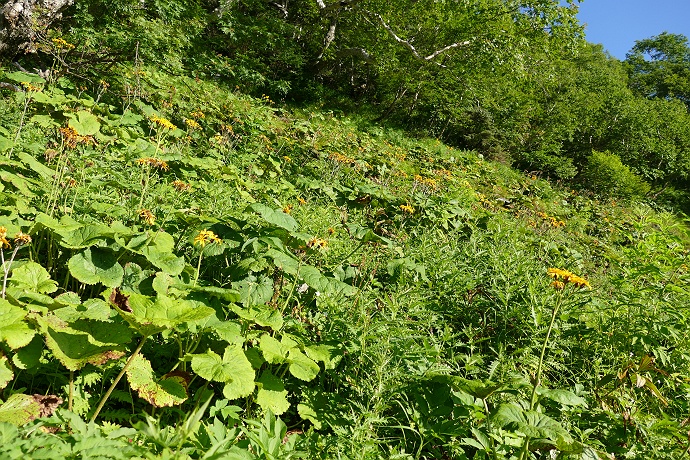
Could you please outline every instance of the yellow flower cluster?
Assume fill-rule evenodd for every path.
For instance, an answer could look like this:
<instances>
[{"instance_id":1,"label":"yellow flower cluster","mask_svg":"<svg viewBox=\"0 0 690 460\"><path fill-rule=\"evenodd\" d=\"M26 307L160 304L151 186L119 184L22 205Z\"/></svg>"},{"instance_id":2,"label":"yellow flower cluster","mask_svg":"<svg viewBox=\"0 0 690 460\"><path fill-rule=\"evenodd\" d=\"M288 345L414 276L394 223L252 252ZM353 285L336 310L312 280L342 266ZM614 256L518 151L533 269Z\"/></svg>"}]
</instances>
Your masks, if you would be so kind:
<instances>
[{"instance_id":1,"label":"yellow flower cluster","mask_svg":"<svg viewBox=\"0 0 690 460\"><path fill-rule=\"evenodd\" d=\"M64 145L68 148L74 149L78 144L88 144L94 141L91 136L83 136L78 133L73 127L69 126L62 128L58 128L63 138Z\"/></svg>"},{"instance_id":2,"label":"yellow flower cluster","mask_svg":"<svg viewBox=\"0 0 690 460\"><path fill-rule=\"evenodd\" d=\"M287 214L291 214L292 210L295 207L291 204L289 204L282 208L283 213Z\"/></svg>"},{"instance_id":3,"label":"yellow flower cluster","mask_svg":"<svg viewBox=\"0 0 690 460\"><path fill-rule=\"evenodd\" d=\"M30 244L32 240L31 236L20 231L14 236L14 244L17 246L22 246ZM0 226L0 248L8 249L12 246L7 238L7 228L3 226Z\"/></svg>"},{"instance_id":4,"label":"yellow flower cluster","mask_svg":"<svg viewBox=\"0 0 690 460\"><path fill-rule=\"evenodd\" d=\"M557 228L559 227L563 227L567 224L562 220L558 220L556 217L550 216L543 212L538 212L537 215L538 216L543 219L549 221L552 226Z\"/></svg>"},{"instance_id":5,"label":"yellow flower cluster","mask_svg":"<svg viewBox=\"0 0 690 460\"><path fill-rule=\"evenodd\" d=\"M183 191L187 191L191 190L191 184L186 183L180 180L176 180L172 182L173 187L178 191L182 192Z\"/></svg>"},{"instance_id":6,"label":"yellow flower cluster","mask_svg":"<svg viewBox=\"0 0 690 460\"><path fill-rule=\"evenodd\" d=\"M138 212L139 217L148 225L150 226L154 224L156 219L155 215L149 210L147 209L140 209Z\"/></svg>"},{"instance_id":7,"label":"yellow flower cluster","mask_svg":"<svg viewBox=\"0 0 690 460\"><path fill-rule=\"evenodd\" d=\"M307 242L308 247L313 249L326 248L328 244L327 240L319 238L314 237Z\"/></svg>"},{"instance_id":8,"label":"yellow flower cluster","mask_svg":"<svg viewBox=\"0 0 690 460\"><path fill-rule=\"evenodd\" d=\"M184 118L184 121L187 126L191 129L201 129L201 126L196 120L188 118Z\"/></svg>"},{"instance_id":9,"label":"yellow flower cluster","mask_svg":"<svg viewBox=\"0 0 690 460\"><path fill-rule=\"evenodd\" d=\"M414 213L414 209L411 205L407 204L402 204L404 205L400 205L400 209L404 212L409 214L413 214Z\"/></svg>"},{"instance_id":10,"label":"yellow flower cluster","mask_svg":"<svg viewBox=\"0 0 690 460\"><path fill-rule=\"evenodd\" d=\"M414 175L414 180L418 183L424 186L431 187L429 188L435 189L437 186L437 181L436 179L426 178L420 175Z\"/></svg>"},{"instance_id":11,"label":"yellow flower cluster","mask_svg":"<svg viewBox=\"0 0 690 460\"><path fill-rule=\"evenodd\" d=\"M580 288L585 288L583 287L591 288L590 283L586 280L566 270L555 268L549 268L547 271L548 275L554 280L551 284L553 287L559 290L563 289L567 283L571 283Z\"/></svg>"},{"instance_id":12,"label":"yellow flower cluster","mask_svg":"<svg viewBox=\"0 0 690 460\"><path fill-rule=\"evenodd\" d=\"M150 119L154 124L164 129L172 130L176 130L176 126L170 122L170 121L165 118L159 117L155 115L151 115Z\"/></svg>"},{"instance_id":13,"label":"yellow flower cluster","mask_svg":"<svg viewBox=\"0 0 690 460\"><path fill-rule=\"evenodd\" d=\"M213 243L222 243L222 240L213 232L209 230L203 230L194 238L193 245L200 245L203 249L206 244Z\"/></svg>"},{"instance_id":14,"label":"yellow flower cluster","mask_svg":"<svg viewBox=\"0 0 690 460\"><path fill-rule=\"evenodd\" d=\"M345 164L351 164L356 163L354 159L343 154L335 152L334 152L329 155L329 159L330 159L338 163Z\"/></svg>"},{"instance_id":15,"label":"yellow flower cluster","mask_svg":"<svg viewBox=\"0 0 690 460\"><path fill-rule=\"evenodd\" d=\"M59 38L53 38L52 42L56 49L60 50L64 49L69 50L75 48L75 45L69 43L64 40L65 39Z\"/></svg>"},{"instance_id":16,"label":"yellow flower cluster","mask_svg":"<svg viewBox=\"0 0 690 460\"><path fill-rule=\"evenodd\" d=\"M147 165L158 168L164 171L169 171L169 166L166 161L151 157L141 158L136 160L137 165Z\"/></svg>"},{"instance_id":17,"label":"yellow flower cluster","mask_svg":"<svg viewBox=\"0 0 690 460\"><path fill-rule=\"evenodd\" d=\"M36 86L28 82L22 82L21 85L25 88L27 92L38 92L42 91L42 88L38 86Z\"/></svg>"},{"instance_id":18,"label":"yellow flower cluster","mask_svg":"<svg viewBox=\"0 0 690 460\"><path fill-rule=\"evenodd\" d=\"M197 110L190 113L190 116L196 119L201 119L205 118L205 114L200 110Z\"/></svg>"}]
</instances>

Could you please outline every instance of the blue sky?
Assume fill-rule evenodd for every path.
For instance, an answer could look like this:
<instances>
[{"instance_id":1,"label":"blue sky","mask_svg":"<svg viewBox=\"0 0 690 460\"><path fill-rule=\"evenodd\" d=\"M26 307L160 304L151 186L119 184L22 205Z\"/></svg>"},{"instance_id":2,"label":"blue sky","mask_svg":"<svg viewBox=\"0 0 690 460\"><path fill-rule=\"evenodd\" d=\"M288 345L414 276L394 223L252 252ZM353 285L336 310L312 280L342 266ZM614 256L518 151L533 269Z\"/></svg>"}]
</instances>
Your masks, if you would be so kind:
<instances>
[{"instance_id":1,"label":"blue sky","mask_svg":"<svg viewBox=\"0 0 690 460\"><path fill-rule=\"evenodd\" d=\"M605 49L609 51L611 55L622 60L625 59L625 55L634 45L635 41L657 35L665 31L678 34L682 34L690 38L690 0L584 0L579 5L579 12L578 16L581 22L586 24L585 34L588 42L603 44Z\"/></svg>"}]
</instances>

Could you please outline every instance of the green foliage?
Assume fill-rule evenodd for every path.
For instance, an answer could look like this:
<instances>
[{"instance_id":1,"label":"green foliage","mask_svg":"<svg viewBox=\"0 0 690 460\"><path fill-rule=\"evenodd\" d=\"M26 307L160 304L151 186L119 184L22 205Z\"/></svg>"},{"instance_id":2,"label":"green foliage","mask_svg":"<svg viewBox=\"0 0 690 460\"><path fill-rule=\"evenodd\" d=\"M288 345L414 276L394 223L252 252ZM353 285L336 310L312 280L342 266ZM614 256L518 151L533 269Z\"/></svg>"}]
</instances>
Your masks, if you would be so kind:
<instances>
[{"instance_id":1,"label":"green foliage","mask_svg":"<svg viewBox=\"0 0 690 460\"><path fill-rule=\"evenodd\" d=\"M419 2L405 15L401 4L357 2L339 11L336 38L325 51L322 33L331 20L315 3L295 3L286 19L274 4L235 1L209 16L210 3L146 2L115 2L109 11L94 1L75 5L77 47L95 61L87 70L107 82L83 89L76 76L43 80L24 73L4 75L6 81L40 84L40 89L3 94L0 214L3 288L0 303L0 379L2 455L12 458L41 457L40 444L62 457L143 458L459 458L538 458L547 452L565 458L677 458L686 450L687 338L688 228L677 215L615 203L617 197L645 193L644 181L656 186L686 177L682 103L636 99L621 80L622 67L596 47L578 47L573 15L553 2L458 2L441 15L440 3ZM461 151L433 139L410 139L392 128L316 108L291 108L223 89L205 78L251 81L249 90L282 92L295 82L307 82L306 61L319 80L342 90L356 85L394 119L428 123L429 130L482 152ZM128 46L140 55L105 72L87 32L112 50ZM536 176L578 177L611 198L608 202L555 186ZM467 35L478 39L423 63L390 35L383 23L423 54ZM343 51L362 45L377 58L367 65ZM552 285L546 270L560 267L584 277L569 276ZM534 172L526 175L485 157L511 161ZM131 38L111 22L116 13L133 29ZM203 51L200 30L208 31L215 57ZM74 56L55 65L86 66ZM144 64L168 57L165 70ZM435 30L440 18L446 18L448 29ZM545 34L545 26L561 22L563 26Z\"/></svg>"},{"instance_id":2,"label":"green foliage","mask_svg":"<svg viewBox=\"0 0 690 460\"><path fill-rule=\"evenodd\" d=\"M593 151L582 173L582 180L586 183L588 188L605 196L636 197L640 197L649 192L650 188L641 178L630 170L630 168L623 164L617 155L607 152L601 152Z\"/></svg>"}]
</instances>

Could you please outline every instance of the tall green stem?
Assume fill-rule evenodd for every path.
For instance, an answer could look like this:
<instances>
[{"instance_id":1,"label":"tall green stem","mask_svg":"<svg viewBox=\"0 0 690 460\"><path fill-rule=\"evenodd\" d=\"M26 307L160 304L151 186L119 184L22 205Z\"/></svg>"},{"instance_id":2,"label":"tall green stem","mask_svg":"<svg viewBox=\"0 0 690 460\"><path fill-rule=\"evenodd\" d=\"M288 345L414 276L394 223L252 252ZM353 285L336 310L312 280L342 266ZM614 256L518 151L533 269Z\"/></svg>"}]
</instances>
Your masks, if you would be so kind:
<instances>
[{"instance_id":1,"label":"tall green stem","mask_svg":"<svg viewBox=\"0 0 690 460\"><path fill-rule=\"evenodd\" d=\"M136 349L132 354L123 368L117 376L100 402L93 415L90 420L90 424L94 422L108 399L135 357L136 357L142 348L148 336L143 336L139 344Z\"/></svg>"},{"instance_id":2,"label":"tall green stem","mask_svg":"<svg viewBox=\"0 0 690 460\"><path fill-rule=\"evenodd\" d=\"M533 384L530 400L529 411L534 411L537 401L537 390L541 383L544 359L546 350L555 321L562 302L563 291L559 291L556 303L553 310L547 332L542 345L541 351L536 374ZM521 460L525 460L529 454L530 437L526 437L525 441L523 445L519 459Z\"/></svg>"}]
</instances>

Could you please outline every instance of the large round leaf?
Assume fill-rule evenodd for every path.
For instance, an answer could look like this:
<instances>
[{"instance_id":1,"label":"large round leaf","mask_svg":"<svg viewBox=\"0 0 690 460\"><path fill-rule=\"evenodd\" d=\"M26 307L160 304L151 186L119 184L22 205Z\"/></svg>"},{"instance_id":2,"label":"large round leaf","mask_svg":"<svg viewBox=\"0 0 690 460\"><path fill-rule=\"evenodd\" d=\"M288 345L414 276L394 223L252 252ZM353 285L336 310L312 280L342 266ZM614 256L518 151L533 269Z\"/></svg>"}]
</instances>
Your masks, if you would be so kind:
<instances>
[{"instance_id":1,"label":"large round leaf","mask_svg":"<svg viewBox=\"0 0 690 460\"><path fill-rule=\"evenodd\" d=\"M236 399L247 396L253 392L255 384L255 373L251 364L240 347L231 345L226 348L222 359L218 354L209 350L206 354L193 355L192 360L192 369L201 377L210 381L224 382L226 384L223 391L224 396L228 399Z\"/></svg>"},{"instance_id":2,"label":"large round leaf","mask_svg":"<svg viewBox=\"0 0 690 460\"><path fill-rule=\"evenodd\" d=\"M68 265L71 275L84 284L94 284L101 283L108 287L112 287L119 286L122 282L124 274L124 269L118 262L117 258L111 251L97 248L88 248L74 256L69 260Z\"/></svg>"}]
</instances>

